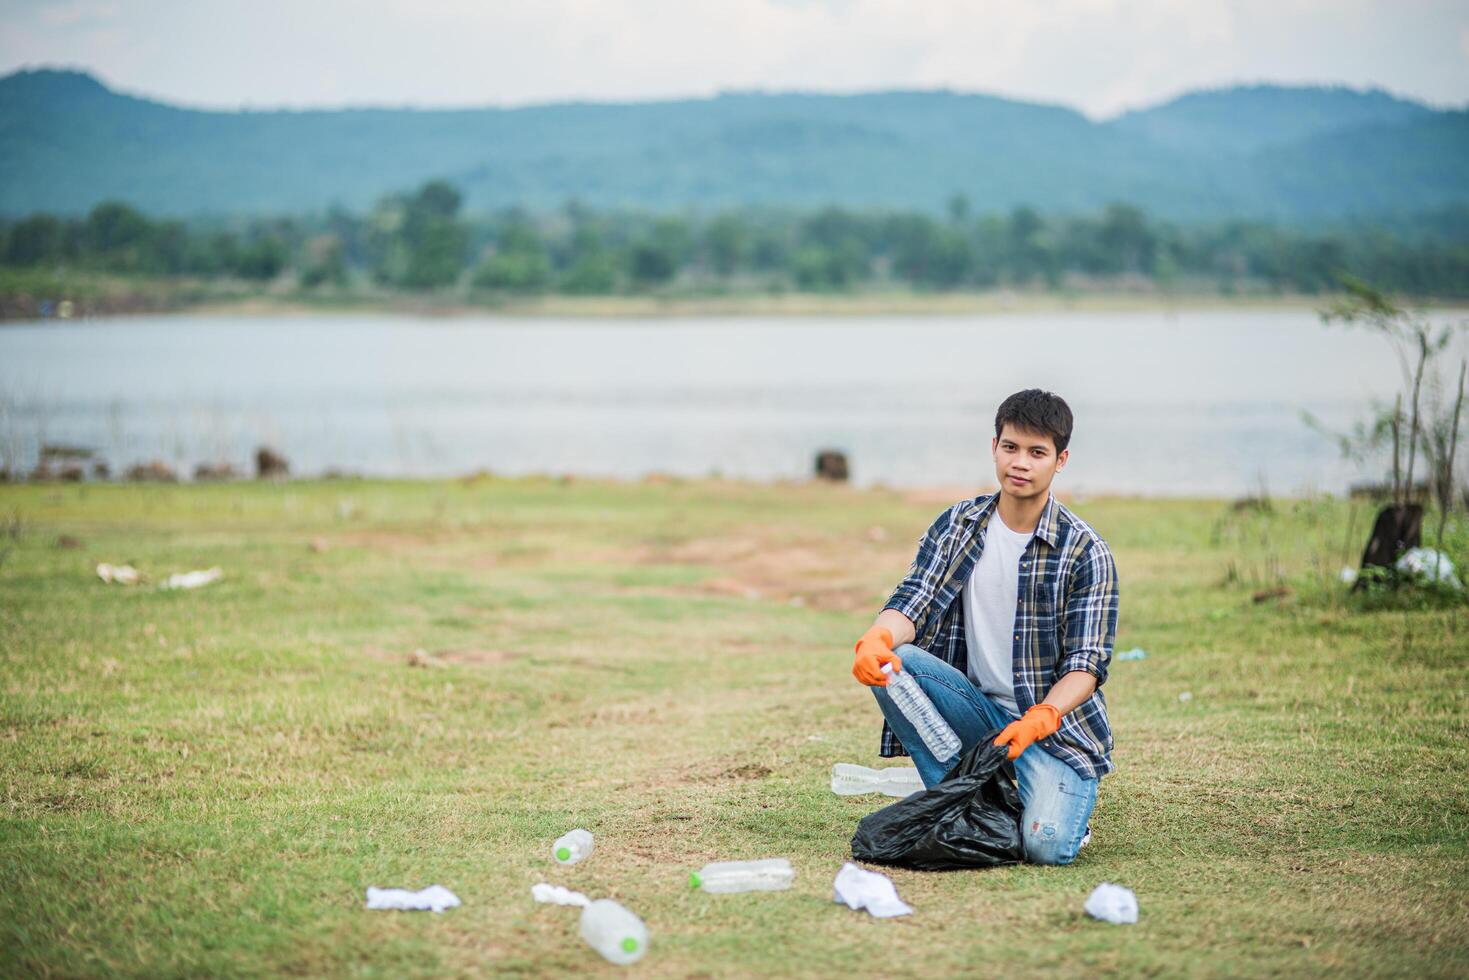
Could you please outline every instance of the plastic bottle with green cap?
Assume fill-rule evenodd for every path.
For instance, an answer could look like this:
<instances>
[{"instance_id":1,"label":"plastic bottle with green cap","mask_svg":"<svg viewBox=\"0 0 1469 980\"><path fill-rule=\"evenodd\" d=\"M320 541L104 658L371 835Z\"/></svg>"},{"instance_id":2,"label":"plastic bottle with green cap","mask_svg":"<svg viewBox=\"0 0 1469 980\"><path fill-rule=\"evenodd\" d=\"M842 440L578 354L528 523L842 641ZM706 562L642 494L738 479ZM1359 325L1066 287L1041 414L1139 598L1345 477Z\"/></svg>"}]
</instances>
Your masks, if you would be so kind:
<instances>
[{"instance_id":1,"label":"plastic bottle with green cap","mask_svg":"<svg viewBox=\"0 0 1469 980\"><path fill-rule=\"evenodd\" d=\"M571 831L556 840L552 850L553 856L559 863L567 865L574 864L592 853L594 845L593 835L587 830L579 828Z\"/></svg>"},{"instance_id":2,"label":"plastic bottle with green cap","mask_svg":"<svg viewBox=\"0 0 1469 980\"><path fill-rule=\"evenodd\" d=\"M794 877L794 869L785 857L753 861L712 862L689 876L690 887L712 893L733 893L753 891L776 891L790 888Z\"/></svg>"},{"instance_id":3,"label":"plastic bottle with green cap","mask_svg":"<svg viewBox=\"0 0 1469 980\"><path fill-rule=\"evenodd\" d=\"M645 954L648 944L648 930L640 918L618 902L608 899L599 899L588 904L581 913L580 930L582 938L607 960L615 964L624 965L636 962Z\"/></svg>"}]
</instances>

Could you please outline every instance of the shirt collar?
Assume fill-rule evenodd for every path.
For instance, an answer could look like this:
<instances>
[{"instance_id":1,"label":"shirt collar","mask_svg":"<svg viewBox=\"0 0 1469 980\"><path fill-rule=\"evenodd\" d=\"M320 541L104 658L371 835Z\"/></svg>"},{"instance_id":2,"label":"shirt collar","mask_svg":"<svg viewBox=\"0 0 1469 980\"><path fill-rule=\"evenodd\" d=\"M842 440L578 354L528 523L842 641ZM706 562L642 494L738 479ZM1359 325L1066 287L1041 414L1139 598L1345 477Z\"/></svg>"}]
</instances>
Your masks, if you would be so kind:
<instances>
[{"instance_id":1,"label":"shirt collar","mask_svg":"<svg viewBox=\"0 0 1469 980\"><path fill-rule=\"evenodd\" d=\"M1059 523L1059 504L1052 493L1048 493L1048 500L1041 514L1034 534L1053 548L1057 546ZM998 491L993 494L979 496L970 501L962 515L965 521L984 523L997 504L1000 495Z\"/></svg>"}]
</instances>

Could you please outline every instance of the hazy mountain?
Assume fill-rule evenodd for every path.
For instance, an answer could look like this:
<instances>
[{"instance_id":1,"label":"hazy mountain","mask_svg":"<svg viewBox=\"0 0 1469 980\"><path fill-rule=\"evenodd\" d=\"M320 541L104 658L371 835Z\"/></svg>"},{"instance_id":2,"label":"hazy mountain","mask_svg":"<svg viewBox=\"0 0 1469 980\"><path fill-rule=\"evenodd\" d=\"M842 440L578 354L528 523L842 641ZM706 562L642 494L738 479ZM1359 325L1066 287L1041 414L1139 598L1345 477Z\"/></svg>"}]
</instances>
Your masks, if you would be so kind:
<instances>
[{"instance_id":1,"label":"hazy mountain","mask_svg":"<svg viewBox=\"0 0 1469 980\"><path fill-rule=\"evenodd\" d=\"M126 200L152 213L273 212L369 207L381 194L444 176L465 190L471 210L515 204L550 208L574 197L593 205L707 209L740 203L940 208L953 194L964 193L979 212L1028 204L1046 211L1088 211L1119 199L1182 220L1256 216L1308 221L1420 209L1469 199L1469 118L1375 92L1328 89L1246 88L1200 93L1100 124L1068 109L985 96L933 91L853 95L733 94L710 99L628 104L560 104L517 109L222 112L183 109L116 93L83 73L35 70L0 78L0 211L11 214L42 210L80 212L107 198Z\"/></svg>"},{"instance_id":2,"label":"hazy mountain","mask_svg":"<svg viewBox=\"0 0 1469 980\"><path fill-rule=\"evenodd\" d=\"M1435 115L1435 111L1419 103L1401 99L1380 90L1362 92L1342 87L1290 87L1259 85L1190 93L1153 108L1126 113L1109 124L1112 128L1147 139L1154 143L1193 154L1248 154L1267 147L1288 145L1319 136L1365 126L1415 123Z\"/></svg>"}]
</instances>

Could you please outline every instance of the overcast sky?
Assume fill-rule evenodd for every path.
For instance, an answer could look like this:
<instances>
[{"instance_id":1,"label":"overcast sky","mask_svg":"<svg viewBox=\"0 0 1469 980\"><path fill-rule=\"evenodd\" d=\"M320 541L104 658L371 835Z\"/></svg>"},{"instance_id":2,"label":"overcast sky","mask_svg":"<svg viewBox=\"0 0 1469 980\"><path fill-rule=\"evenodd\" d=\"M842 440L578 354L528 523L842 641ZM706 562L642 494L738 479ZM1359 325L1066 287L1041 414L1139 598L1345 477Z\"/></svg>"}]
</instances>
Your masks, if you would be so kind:
<instances>
[{"instance_id":1,"label":"overcast sky","mask_svg":"<svg viewBox=\"0 0 1469 980\"><path fill-rule=\"evenodd\" d=\"M513 105L573 99L630 100L711 95L723 90L863 91L884 88L950 88L1067 104L1097 117L1164 100L1188 89L1260 81L1378 86L1443 106L1469 103L1469 3L1464 0L702 0L37 0L0 0L0 72L41 65L84 67L115 88L176 103L219 108L369 105Z\"/></svg>"}]
</instances>

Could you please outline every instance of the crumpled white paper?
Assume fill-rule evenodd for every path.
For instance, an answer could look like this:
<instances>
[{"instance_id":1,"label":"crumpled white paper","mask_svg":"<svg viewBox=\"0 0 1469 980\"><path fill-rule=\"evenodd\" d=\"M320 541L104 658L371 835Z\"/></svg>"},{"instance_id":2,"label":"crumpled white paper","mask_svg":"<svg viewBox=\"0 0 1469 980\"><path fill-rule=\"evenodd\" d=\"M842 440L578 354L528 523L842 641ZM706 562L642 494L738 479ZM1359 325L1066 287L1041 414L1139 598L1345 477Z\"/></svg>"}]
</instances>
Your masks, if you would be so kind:
<instances>
[{"instance_id":1,"label":"crumpled white paper","mask_svg":"<svg viewBox=\"0 0 1469 980\"><path fill-rule=\"evenodd\" d=\"M845 904L853 910L865 909L875 917L883 918L911 914L914 910L898 897L895 886L888 877L880 873L867 871L848 861L838 873L834 881L835 902Z\"/></svg>"},{"instance_id":2,"label":"crumpled white paper","mask_svg":"<svg viewBox=\"0 0 1469 980\"><path fill-rule=\"evenodd\" d=\"M570 890L560 886L554 886L543 882L532 886L531 892L535 901L542 903L570 906L587 907L591 901L584 894Z\"/></svg>"},{"instance_id":3,"label":"crumpled white paper","mask_svg":"<svg viewBox=\"0 0 1469 980\"><path fill-rule=\"evenodd\" d=\"M1085 902L1085 911L1095 918L1115 924L1135 924L1138 920L1138 904L1134 892L1120 885L1104 882L1095 888Z\"/></svg>"},{"instance_id":4,"label":"crumpled white paper","mask_svg":"<svg viewBox=\"0 0 1469 980\"><path fill-rule=\"evenodd\" d=\"M445 887L436 884L416 892L396 888L382 889L371 887L367 889L367 899L366 908L373 910L428 910L438 913L446 909L460 906L460 899Z\"/></svg>"},{"instance_id":5,"label":"crumpled white paper","mask_svg":"<svg viewBox=\"0 0 1469 980\"><path fill-rule=\"evenodd\" d=\"M174 574L160 584L160 588L168 590L175 589L194 589L209 585L223 577L223 570L217 566L206 570L199 570Z\"/></svg>"},{"instance_id":6,"label":"crumpled white paper","mask_svg":"<svg viewBox=\"0 0 1469 980\"><path fill-rule=\"evenodd\" d=\"M96 573L103 582L111 584L134 585L138 584L140 577L139 571L130 565L112 565L108 563L99 563L96 567Z\"/></svg>"}]
</instances>

